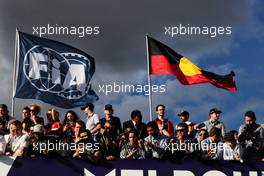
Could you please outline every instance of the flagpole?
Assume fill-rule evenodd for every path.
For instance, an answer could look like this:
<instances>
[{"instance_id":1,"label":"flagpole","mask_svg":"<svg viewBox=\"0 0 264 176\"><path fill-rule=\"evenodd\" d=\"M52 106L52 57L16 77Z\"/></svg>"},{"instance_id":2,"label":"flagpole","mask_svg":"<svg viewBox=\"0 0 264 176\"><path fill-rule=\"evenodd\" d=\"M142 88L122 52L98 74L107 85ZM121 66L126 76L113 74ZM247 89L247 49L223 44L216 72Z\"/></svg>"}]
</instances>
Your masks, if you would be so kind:
<instances>
[{"instance_id":1,"label":"flagpole","mask_svg":"<svg viewBox=\"0 0 264 176\"><path fill-rule=\"evenodd\" d=\"M148 99L149 101L149 120L152 121L152 90L151 86L152 88L151 81L150 70L149 53L148 38L148 34L146 34L146 42L147 58L147 73L148 77L149 93Z\"/></svg>"},{"instance_id":2,"label":"flagpole","mask_svg":"<svg viewBox=\"0 0 264 176\"><path fill-rule=\"evenodd\" d=\"M18 33L18 29L16 28L15 46L15 51L14 62L13 77L13 91L12 100L12 104L11 113L12 117L14 117L15 103L15 91L16 87L17 71L17 64L18 48L19 50L18 43L18 37L19 39Z\"/></svg>"}]
</instances>

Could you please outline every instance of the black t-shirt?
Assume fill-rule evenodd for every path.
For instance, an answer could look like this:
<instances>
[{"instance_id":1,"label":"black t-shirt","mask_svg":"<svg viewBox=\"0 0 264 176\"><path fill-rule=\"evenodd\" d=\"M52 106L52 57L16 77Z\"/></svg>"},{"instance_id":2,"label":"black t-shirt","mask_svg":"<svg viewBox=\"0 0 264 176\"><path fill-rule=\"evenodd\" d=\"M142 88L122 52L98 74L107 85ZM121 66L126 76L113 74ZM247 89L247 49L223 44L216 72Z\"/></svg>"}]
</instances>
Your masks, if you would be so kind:
<instances>
[{"instance_id":1,"label":"black t-shirt","mask_svg":"<svg viewBox=\"0 0 264 176\"><path fill-rule=\"evenodd\" d=\"M118 117L112 116L109 121L113 129L112 132L111 137L114 139L116 139L121 131L122 130L121 125L120 119ZM101 120L100 118L101 125L103 128L105 124L107 120L106 119L106 118L102 118Z\"/></svg>"}]
</instances>

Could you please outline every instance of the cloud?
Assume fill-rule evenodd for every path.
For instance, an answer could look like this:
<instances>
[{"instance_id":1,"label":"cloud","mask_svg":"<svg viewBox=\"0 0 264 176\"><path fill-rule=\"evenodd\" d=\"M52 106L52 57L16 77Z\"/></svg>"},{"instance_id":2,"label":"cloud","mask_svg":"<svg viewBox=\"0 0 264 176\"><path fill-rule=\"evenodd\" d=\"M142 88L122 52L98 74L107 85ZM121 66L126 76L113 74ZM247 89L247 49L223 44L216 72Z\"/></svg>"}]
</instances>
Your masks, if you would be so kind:
<instances>
[{"instance_id":1,"label":"cloud","mask_svg":"<svg viewBox=\"0 0 264 176\"><path fill-rule=\"evenodd\" d=\"M12 81L14 50L15 29L16 27L25 32L32 33L32 27L50 24L82 26L100 26L100 34L96 36L88 36L84 38L79 38L75 36L46 36L48 37L72 45L85 51L95 57L96 63L96 72L92 80L94 89L98 89L98 84L106 84L115 81L129 83L146 82L146 57L145 34L148 33L190 59L197 65L205 60L212 60L220 55L227 56L231 54L233 50L242 46L235 39L242 36L247 40L258 33L263 35L263 25L256 19L255 8L255 1L242 0L226 1L213 1L209 0L199 1L194 0L178 1L163 1L151 0L141 1L137 0L109 1L98 0L93 2L80 0L72 1L47 0L41 3L33 0L22 1L0 1L0 57L0 78L3 85L2 89L1 100L11 106L12 86ZM180 109L188 109L192 114L193 120L199 121L207 118L208 110L213 106L225 108L225 103L230 99L229 94L223 90L219 90L208 84L204 85L183 86L175 79L158 81L167 84L167 93L153 95L153 106L161 102L168 106L168 114L174 117ZM100 99L96 104L96 111L102 114L103 104L112 103L116 108L116 112L123 120L128 119L132 109L137 108L143 111L144 117L148 118L148 101L146 96L138 96L126 94L115 94L108 96L100 94ZM171 37L164 35L164 26L176 26L180 24L199 26L232 26L232 35L215 38L199 35ZM233 68L238 69L232 64L225 64L221 66L204 67L210 71L216 71L220 73L225 73ZM17 110L33 101L31 100L17 100ZM49 106L41 103L44 115ZM63 113L65 110L60 109Z\"/></svg>"},{"instance_id":2,"label":"cloud","mask_svg":"<svg viewBox=\"0 0 264 176\"><path fill-rule=\"evenodd\" d=\"M240 125L244 123L244 113L250 110L254 111L256 114L257 118L257 122L260 122L261 124L262 120L261 114L263 103L264 105L264 100L260 99L261 98L254 97L240 102L234 105L233 108L226 112L225 117L225 124L230 128L228 129L232 128L237 127L236 130L238 130L238 128Z\"/></svg>"}]
</instances>

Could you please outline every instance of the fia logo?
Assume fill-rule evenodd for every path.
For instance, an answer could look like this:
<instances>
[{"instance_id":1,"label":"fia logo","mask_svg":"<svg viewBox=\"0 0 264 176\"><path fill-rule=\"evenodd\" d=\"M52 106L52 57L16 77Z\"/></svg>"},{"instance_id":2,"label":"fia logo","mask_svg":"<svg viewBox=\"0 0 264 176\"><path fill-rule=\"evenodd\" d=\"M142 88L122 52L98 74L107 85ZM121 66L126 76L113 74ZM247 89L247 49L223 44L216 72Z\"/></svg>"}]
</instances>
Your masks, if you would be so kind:
<instances>
[{"instance_id":1,"label":"fia logo","mask_svg":"<svg viewBox=\"0 0 264 176\"><path fill-rule=\"evenodd\" d=\"M90 81L91 77L90 73L91 65L90 61L87 57L80 54L69 52L60 53L53 49L37 45L28 50L24 57L23 70L24 73L29 82L37 89L41 91L53 93L58 95L64 98L71 99L78 99L82 97L89 91L90 87Z\"/></svg>"}]
</instances>

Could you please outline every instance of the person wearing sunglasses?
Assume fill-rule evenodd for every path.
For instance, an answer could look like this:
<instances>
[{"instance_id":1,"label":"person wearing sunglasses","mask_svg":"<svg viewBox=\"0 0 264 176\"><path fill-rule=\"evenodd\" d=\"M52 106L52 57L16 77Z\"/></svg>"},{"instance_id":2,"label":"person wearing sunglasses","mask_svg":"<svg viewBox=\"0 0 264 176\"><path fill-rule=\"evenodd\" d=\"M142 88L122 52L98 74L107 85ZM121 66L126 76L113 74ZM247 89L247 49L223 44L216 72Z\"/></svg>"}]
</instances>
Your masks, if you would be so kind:
<instances>
[{"instance_id":1,"label":"person wearing sunglasses","mask_svg":"<svg viewBox=\"0 0 264 176\"><path fill-rule=\"evenodd\" d=\"M201 129L198 131L197 140L200 144L201 142L201 141L205 140L208 136L208 133L206 129Z\"/></svg>"},{"instance_id":2,"label":"person wearing sunglasses","mask_svg":"<svg viewBox=\"0 0 264 176\"><path fill-rule=\"evenodd\" d=\"M29 108L30 108L30 118L32 123L32 127L33 126L37 124L42 124L44 127L44 120L43 118L39 116L40 112L40 106L36 104L31 104Z\"/></svg>"},{"instance_id":3,"label":"person wearing sunglasses","mask_svg":"<svg viewBox=\"0 0 264 176\"><path fill-rule=\"evenodd\" d=\"M182 160L190 158L195 158L196 156L196 152L195 147L199 145L197 145L197 141L196 139L189 136L188 133L188 125L185 123L179 123L176 128L174 137L175 138L171 139L170 143L172 155L172 160Z\"/></svg>"}]
</instances>

